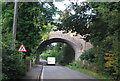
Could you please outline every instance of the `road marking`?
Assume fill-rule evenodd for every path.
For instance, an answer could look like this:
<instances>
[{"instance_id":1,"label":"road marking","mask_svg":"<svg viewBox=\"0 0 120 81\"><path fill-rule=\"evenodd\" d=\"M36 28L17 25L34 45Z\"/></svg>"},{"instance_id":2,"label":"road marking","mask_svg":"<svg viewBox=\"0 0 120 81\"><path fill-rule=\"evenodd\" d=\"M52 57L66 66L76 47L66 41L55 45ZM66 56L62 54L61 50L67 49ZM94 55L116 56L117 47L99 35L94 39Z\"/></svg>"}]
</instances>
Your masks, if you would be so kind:
<instances>
[{"instance_id":1,"label":"road marking","mask_svg":"<svg viewBox=\"0 0 120 81\"><path fill-rule=\"evenodd\" d=\"M43 67L41 75L41 79L40 77L41 81L43 81L43 77L44 69L44 65Z\"/></svg>"}]
</instances>

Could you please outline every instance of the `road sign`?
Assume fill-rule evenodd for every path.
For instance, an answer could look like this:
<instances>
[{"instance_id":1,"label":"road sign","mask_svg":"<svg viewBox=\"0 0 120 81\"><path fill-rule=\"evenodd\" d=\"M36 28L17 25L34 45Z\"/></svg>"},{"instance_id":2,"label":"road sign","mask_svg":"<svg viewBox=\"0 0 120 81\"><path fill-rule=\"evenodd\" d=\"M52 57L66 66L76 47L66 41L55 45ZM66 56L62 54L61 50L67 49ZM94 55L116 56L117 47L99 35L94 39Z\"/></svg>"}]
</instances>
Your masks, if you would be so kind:
<instances>
[{"instance_id":1,"label":"road sign","mask_svg":"<svg viewBox=\"0 0 120 81\"><path fill-rule=\"evenodd\" d=\"M27 51L24 45L22 43L18 50L20 52L27 52Z\"/></svg>"}]
</instances>

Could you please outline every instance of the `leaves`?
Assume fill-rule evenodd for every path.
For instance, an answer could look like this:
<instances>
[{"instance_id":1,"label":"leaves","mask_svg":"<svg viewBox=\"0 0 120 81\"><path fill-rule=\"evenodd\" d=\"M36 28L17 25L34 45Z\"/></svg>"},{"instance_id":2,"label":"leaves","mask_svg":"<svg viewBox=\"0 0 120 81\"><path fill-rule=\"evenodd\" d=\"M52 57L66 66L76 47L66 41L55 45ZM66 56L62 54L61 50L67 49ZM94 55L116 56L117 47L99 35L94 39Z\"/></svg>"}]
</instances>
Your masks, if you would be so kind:
<instances>
[{"instance_id":1,"label":"leaves","mask_svg":"<svg viewBox=\"0 0 120 81\"><path fill-rule=\"evenodd\" d=\"M80 4L74 3L71 4L68 10L67 10L61 15L61 19L60 19L62 23L60 24L59 22L58 27L58 29L61 30L66 30L68 33L68 31L77 32L77 33L86 37L85 40L90 42L93 44L94 48L84 52L81 58L95 63L101 72L102 70L104 71L110 75L113 76L113 74L115 74L113 78L119 79L120 78L119 75L120 71L119 70L119 62L118 62L120 59L118 56L120 55L119 52L119 46L120 36L118 36L120 31L120 22L119 24L120 18L120 2L90 2L88 3L84 2ZM104 59L104 54L110 51L114 52L112 53L114 57L115 58L110 58L112 59L111 61L109 57L108 58L106 56ZM71 13L71 11L74 11L74 14ZM108 67L105 67L106 65ZM112 65L112 69L111 67ZM109 61L108 59L109 58ZM105 66L104 65L105 63Z\"/></svg>"},{"instance_id":2,"label":"leaves","mask_svg":"<svg viewBox=\"0 0 120 81\"><path fill-rule=\"evenodd\" d=\"M55 12L56 10L52 3L48 3L52 7L48 8L44 8L45 3L29 2L19 2L18 5L17 29L16 30L16 47L15 50L14 50L9 50L11 49L12 39L12 31L13 19L13 15L14 3L10 2L4 2L2 5L2 22L3 26L2 31L2 42L3 48L2 46L3 54L3 79L6 80L11 80L20 78L24 73L25 71L25 66L24 62L22 58L28 56L36 56L35 55L36 49L41 41L42 41L42 38L47 39L48 37L47 33L48 34L49 33L53 26L51 24L53 21L52 16ZM27 53L22 54L24 56L22 57L21 58L21 54L17 52L16 51L14 51L19 48L20 44L24 44L27 50ZM45 26L47 27L42 27ZM30 57L32 58L34 57Z\"/></svg>"},{"instance_id":3,"label":"leaves","mask_svg":"<svg viewBox=\"0 0 120 81\"><path fill-rule=\"evenodd\" d=\"M22 55L16 51L14 51L7 49L3 49L3 52L2 59L3 57L2 61L3 59L2 67L3 65L2 69L3 67L2 72L4 73L3 80L9 80L14 79L12 80L20 78L21 76L25 74L25 65L23 59L21 59L23 55L22 53Z\"/></svg>"}]
</instances>

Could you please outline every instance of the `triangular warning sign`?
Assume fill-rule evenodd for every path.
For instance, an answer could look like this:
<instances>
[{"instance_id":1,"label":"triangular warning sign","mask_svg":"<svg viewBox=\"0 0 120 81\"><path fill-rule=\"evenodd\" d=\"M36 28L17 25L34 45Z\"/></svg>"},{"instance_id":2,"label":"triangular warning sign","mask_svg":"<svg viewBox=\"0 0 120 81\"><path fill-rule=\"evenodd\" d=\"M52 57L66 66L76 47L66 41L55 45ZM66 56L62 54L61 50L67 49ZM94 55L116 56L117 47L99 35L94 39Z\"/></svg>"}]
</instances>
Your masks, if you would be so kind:
<instances>
[{"instance_id":1,"label":"triangular warning sign","mask_svg":"<svg viewBox=\"0 0 120 81\"><path fill-rule=\"evenodd\" d=\"M21 52L27 52L27 51L24 45L23 44L19 47L18 51Z\"/></svg>"}]
</instances>

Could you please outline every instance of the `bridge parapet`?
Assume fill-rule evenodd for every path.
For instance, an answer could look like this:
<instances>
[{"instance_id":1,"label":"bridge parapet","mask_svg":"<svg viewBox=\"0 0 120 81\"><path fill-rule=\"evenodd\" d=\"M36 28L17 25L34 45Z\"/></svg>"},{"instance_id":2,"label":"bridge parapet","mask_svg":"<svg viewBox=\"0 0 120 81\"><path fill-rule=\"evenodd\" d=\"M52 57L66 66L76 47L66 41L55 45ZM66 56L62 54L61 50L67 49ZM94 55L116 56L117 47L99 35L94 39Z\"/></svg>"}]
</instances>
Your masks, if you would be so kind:
<instances>
[{"instance_id":1,"label":"bridge parapet","mask_svg":"<svg viewBox=\"0 0 120 81\"><path fill-rule=\"evenodd\" d=\"M72 37L71 33L63 33L63 31L53 31L49 33L49 39L56 38L60 38L71 41L72 42L76 45L81 47L82 44L83 47L81 49L87 50L93 46L88 42L84 41L86 40L80 39L83 37L81 35L73 36Z\"/></svg>"},{"instance_id":2,"label":"bridge parapet","mask_svg":"<svg viewBox=\"0 0 120 81\"><path fill-rule=\"evenodd\" d=\"M56 38L60 38L71 41L72 43L73 41L73 43L78 45L79 44L80 46L80 42L77 41L75 37L73 37L71 33L63 33L63 31L52 31L51 33L50 31L49 38L49 39Z\"/></svg>"}]
</instances>

